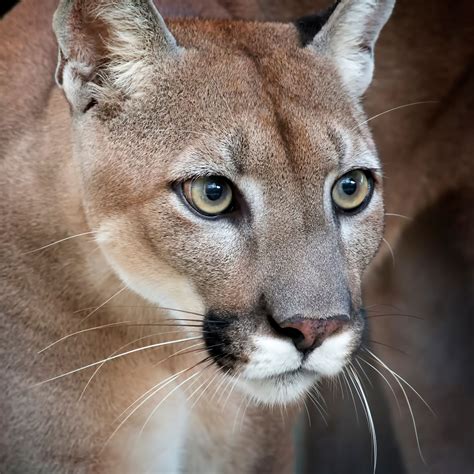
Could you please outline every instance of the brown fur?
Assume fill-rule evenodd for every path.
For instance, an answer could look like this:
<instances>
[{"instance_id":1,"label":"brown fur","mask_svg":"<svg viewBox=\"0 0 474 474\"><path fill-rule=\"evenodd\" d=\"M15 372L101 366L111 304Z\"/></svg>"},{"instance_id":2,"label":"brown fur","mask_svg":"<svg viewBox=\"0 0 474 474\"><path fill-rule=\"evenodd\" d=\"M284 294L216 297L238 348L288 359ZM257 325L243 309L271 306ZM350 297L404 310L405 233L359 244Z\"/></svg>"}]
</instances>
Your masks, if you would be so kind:
<instances>
[{"instance_id":1,"label":"brown fur","mask_svg":"<svg viewBox=\"0 0 474 474\"><path fill-rule=\"evenodd\" d=\"M313 116L324 116L327 124L352 126L362 121L362 112L341 93L340 82L325 79L335 75L332 64L300 50L294 26L244 23L180 21L169 23L181 46L197 46L207 54L188 58L187 64L161 74L159 83L147 85L155 97L170 95L176 98L172 108L162 110L153 102L136 108L133 100L126 105L129 122L123 127L121 106L113 96L97 117L106 123L105 139L114 166L70 160L72 149L69 109L52 81L54 43L47 32L53 6L41 8L37 16L29 13L34 6L27 1L8 17L2 26L2 39L16 35L17 42L8 42L2 60L1 90L6 90L10 75L15 77L15 87L24 97L2 93L2 110L7 111L2 128L2 187L9 198L3 211L6 233L2 249L4 263L2 347L9 355L4 377L10 381L3 412L8 414L4 436L16 440L32 426L35 436L26 439L17 453L8 448L6 462L21 471L38 464L49 472L69 468L92 470L98 445L116 415L159 377L152 355L137 356L134 363L122 360L109 365L87 395L91 403L75 406L75 398L86 379L80 373L55 385L45 384L25 396L17 390L56 373L60 364L66 370L106 356L133 338L135 333L118 328L98 334L93 332L37 358L36 351L62 335L77 329L77 309L98 306L122 286L94 243L81 238L32 255L24 253L62 237L95 229L107 217L108 230L122 239L108 251L134 268L146 268L149 275L156 271L151 264L154 252L180 273L193 274L196 266L205 267L218 260L217 252L209 255L210 241L201 240L199 258L189 250L190 241L173 230L178 227L191 232L194 225L156 208L152 202L165 195L163 167L173 164L168 158L188 136L181 133L187 129L208 136L216 133L215 122L251 138L247 141L232 136L232 146L245 151L240 168L265 180L273 209L272 224L285 238L272 240L256 253L241 256L233 263L227 254L221 263L232 269L223 283L221 272L206 274L203 280L193 280L200 293L206 292L208 305L228 310L250 309L258 295L251 293L271 274L277 310L283 315L297 310L302 300L310 301L326 290L326 302L341 294L342 282L328 280L324 288L315 288L302 280L278 281L288 268L271 267L281 257L296 268L312 254L315 275L325 254L335 259L325 265L340 268L342 259L327 236L308 248L293 228L318 225L312 200L303 207L296 198L292 180L295 176L305 197L314 195L320 174L330 167L335 147L322 128L313 125ZM199 422L214 420L206 431L219 443L219 452L211 451L214 463L219 457L229 471L253 471L261 467L286 470L289 465L287 428L274 422L269 411L250 407L237 440L229 438L229 413L238 415L238 398L229 401L227 417L222 418L214 404L196 405ZM378 239L366 232L347 255L353 270L347 279L355 302L359 304L357 274L367 264L378 245ZM125 312L111 307L94 315L95 323L127 319ZM144 306L143 300L126 291L115 299L113 305ZM212 161L218 147L196 137L192 144ZM25 17L44 38L40 48L27 40L30 27L25 27ZM81 148L86 149L96 131L96 124L86 124ZM201 462L207 446L198 449L190 442L190 463ZM134 152L130 142L140 136L140 161L125 161ZM229 107L234 118L252 112L258 123L229 121ZM160 130L172 127L179 132L160 143ZM36 440L39 433L50 432L47 448ZM186 365L182 359L178 365L163 366L163 375ZM374 214L369 221L376 229L381 227L381 214ZM372 147L367 130L362 127L360 140ZM71 458L63 458L70 441L75 444ZM227 16L229 10L219 10L216 16ZM139 310L134 309L130 317L137 320ZM292 220L285 223L281 215L291 215ZM107 460L115 470L114 454ZM37 71L32 88L31 69ZM233 56L224 57L222 51L233 51ZM157 229L166 239L156 240ZM311 156L325 157L315 164ZM249 71L245 77L232 71ZM160 171L152 165L160 159ZM163 156L156 155L158 142ZM282 157L292 155L291 164ZM193 114L185 113L191 103ZM137 364L141 370L129 372ZM312 310L327 311L323 306ZM169 236L162 233L169 226Z\"/></svg>"}]
</instances>

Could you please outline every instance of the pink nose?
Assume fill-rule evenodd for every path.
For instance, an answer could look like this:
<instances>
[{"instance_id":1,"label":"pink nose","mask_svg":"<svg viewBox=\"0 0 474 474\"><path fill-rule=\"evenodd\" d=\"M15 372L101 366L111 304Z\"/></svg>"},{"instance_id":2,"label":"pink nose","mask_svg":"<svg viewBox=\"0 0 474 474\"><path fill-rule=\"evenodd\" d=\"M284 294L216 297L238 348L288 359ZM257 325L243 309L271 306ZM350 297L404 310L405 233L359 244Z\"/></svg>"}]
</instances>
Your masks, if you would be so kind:
<instances>
[{"instance_id":1,"label":"pink nose","mask_svg":"<svg viewBox=\"0 0 474 474\"><path fill-rule=\"evenodd\" d=\"M308 352L321 345L328 337L337 332L347 325L349 318L341 315L324 319L312 319L300 317L291 318L278 324L281 334L291 338L297 349L303 352Z\"/></svg>"}]
</instances>

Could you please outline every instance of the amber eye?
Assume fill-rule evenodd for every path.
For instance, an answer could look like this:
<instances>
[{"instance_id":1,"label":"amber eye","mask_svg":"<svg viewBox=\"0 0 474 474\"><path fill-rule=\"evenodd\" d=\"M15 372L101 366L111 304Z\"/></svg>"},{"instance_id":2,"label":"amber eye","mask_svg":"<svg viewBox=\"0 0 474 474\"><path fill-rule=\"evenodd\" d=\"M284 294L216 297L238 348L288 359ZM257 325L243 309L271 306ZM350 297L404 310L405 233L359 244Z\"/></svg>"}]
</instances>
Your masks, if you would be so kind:
<instances>
[{"instance_id":1,"label":"amber eye","mask_svg":"<svg viewBox=\"0 0 474 474\"><path fill-rule=\"evenodd\" d=\"M354 212L363 206L369 200L373 185L373 179L367 171L363 170L353 170L337 180L332 190L332 197L333 201L339 209L348 212Z\"/></svg>"},{"instance_id":2,"label":"amber eye","mask_svg":"<svg viewBox=\"0 0 474 474\"><path fill-rule=\"evenodd\" d=\"M202 177L189 180L183 183L182 188L184 196L189 204L198 212L206 216L218 216L230 211L233 203L233 194L231 185L227 179L219 176L212 176L208 177Z\"/></svg>"}]
</instances>

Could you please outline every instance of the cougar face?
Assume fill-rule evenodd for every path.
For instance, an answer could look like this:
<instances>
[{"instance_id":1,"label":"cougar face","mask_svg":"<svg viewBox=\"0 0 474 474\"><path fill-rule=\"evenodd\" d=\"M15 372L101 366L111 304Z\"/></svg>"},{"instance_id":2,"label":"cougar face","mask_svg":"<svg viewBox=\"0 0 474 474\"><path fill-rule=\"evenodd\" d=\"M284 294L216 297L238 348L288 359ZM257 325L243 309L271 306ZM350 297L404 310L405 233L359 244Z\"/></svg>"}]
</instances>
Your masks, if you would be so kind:
<instances>
[{"instance_id":1,"label":"cougar face","mask_svg":"<svg viewBox=\"0 0 474 474\"><path fill-rule=\"evenodd\" d=\"M338 375L360 344L364 326L360 289L361 275L379 246L383 229L383 203L380 164L359 102L372 77L374 43L392 8L393 1L340 1L325 18L309 19L298 28L292 25L222 22L174 21L168 27L150 2L122 0L88 8L88 2L62 1L54 19L60 49L57 79L69 101L74 119L75 156L81 173L84 203L91 228L95 230L102 252L125 285L155 304L173 309L172 317L202 320L204 338L210 356L223 372L238 375L240 387L263 403L285 403L298 399L318 378Z\"/></svg>"}]
</instances>

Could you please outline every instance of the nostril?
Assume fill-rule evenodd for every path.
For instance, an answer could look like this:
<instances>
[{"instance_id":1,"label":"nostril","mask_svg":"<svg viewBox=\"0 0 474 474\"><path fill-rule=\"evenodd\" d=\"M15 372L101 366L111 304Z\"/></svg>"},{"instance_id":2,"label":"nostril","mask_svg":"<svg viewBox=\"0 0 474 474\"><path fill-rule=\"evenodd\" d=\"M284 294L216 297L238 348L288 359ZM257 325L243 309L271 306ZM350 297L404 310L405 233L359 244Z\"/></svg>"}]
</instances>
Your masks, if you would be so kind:
<instances>
[{"instance_id":1,"label":"nostril","mask_svg":"<svg viewBox=\"0 0 474 474\"><path fill-rule=\"evenodd\" d=\"M308 335L299 328L296 324L292 324L293 321L304 320L303 318L296 317L289 320L285 321L280 324L270 315L268 315L268 320L270 325L275 331L275 332L284 337L291 339L295 345L299 350L303 350L303 347L308 344Z\"/></svg>"},{"instance_id":2,"label":"nostril","mask_svg":"<svg viewBox=\"0 0 474 474\"><path fill-rule=\"evenodd\" d=\"M337 332L345 326L349 320L348 316L342 315L324 319L306 318L297 316L284 321L278 324L273 318L269 317L270 324L275 330L279 334L292 340L298 350L305 352L312 350L322 344L326 338Z\"/></svg>"},{"instance_id":3,"label":"nostril","mask_svg":"<svg viewBox=\"0 0 474 474\"><path fill-rule=\"evenodd\" d=\"M290 338L296 344L294 345L299 345L303 343L305 339L305 336L299 329L291 327L283 327L281 328L280 329L280 333L284 336Z\"/></svg>"}]
</instances>

